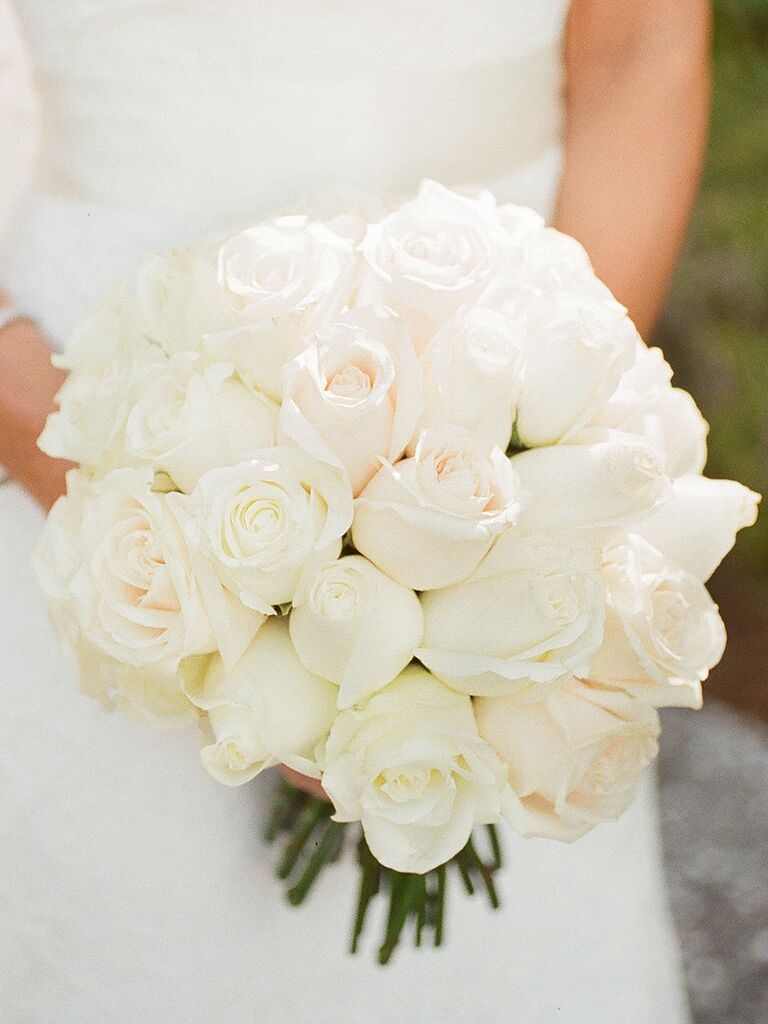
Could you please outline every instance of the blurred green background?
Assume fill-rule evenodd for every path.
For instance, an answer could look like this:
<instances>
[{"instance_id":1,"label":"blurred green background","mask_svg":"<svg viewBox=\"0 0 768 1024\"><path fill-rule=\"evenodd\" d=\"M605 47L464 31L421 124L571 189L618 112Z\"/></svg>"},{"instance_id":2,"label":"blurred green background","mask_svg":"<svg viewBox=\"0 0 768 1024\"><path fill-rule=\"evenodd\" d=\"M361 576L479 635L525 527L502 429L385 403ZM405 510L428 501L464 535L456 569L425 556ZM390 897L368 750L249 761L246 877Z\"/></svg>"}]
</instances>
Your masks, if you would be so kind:
<instances>
[{"instance_id":1,"label":"blurred green background","mask_svg":"<svg viewBox=\"0 0 768 1024\"><path fill-rule=\"evenodd\" d=\"M714 84L711 138L702 190L685 252L656 338L676 370L675 382L691 390L711 425L708 475L735 478L768 496L768 0L715 0ZM711 690L768 718L768 497L757 526L741 535L734 554L713 582L713 591L720 604L733 641L725 661L712 680Z\"/></svg>"},{"instance_id":2,"label":"blurred green background","mask_svg":"<svg viewBox=\"0 0 768 1024\"><path fill-rule=\"evenodd\" d=\"M711 425L709 475L734 477L763 493L768 492L768 0L715 0L714 87L710 150L702 190L688 242L658 336L676 370L676 382L693 391ZM734 557L755 576L768 575L768 511L759 524L742 536Z\"/></svg>"}]
</instances>

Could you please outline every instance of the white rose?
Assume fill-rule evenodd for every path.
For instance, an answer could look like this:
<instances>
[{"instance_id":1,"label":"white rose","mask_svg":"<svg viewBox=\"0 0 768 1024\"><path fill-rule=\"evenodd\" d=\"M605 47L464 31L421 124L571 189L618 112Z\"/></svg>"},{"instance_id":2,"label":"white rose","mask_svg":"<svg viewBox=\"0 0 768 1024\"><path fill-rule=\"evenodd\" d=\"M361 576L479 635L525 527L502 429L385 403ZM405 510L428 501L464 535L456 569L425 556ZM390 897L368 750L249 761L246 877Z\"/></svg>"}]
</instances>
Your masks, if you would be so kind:
<instances>
[{"instance_id":1,"label":"white rose","mask_svg":"<svg viewBox=\"0 0 768 1024\"><path fill-rule=\"evenodd\" d=\"M295 215L282 217L253 226L233 236L224 243L218 253L218 281L226 303L241 320L257 322L289 314L301 313L327 296L337 285L342 270L346 268L350 255L350 245L321 222L309 221L306 216Z\"/></svg>"},{"instance_id":2,"label":"white rose","mask_svg":"<svg viewBox=\"0 0 768 1024\"><path fill-rule=\"evenodd\" d=\"M450 588L432 591L422 597L425 620L423 645L415 654L440 679L459 690L473 694L515 694L535 700L567 673L585 674L602 640L605 600L596 550L578 542L554 543L547 537L520 538L513 530L501 535L470 578Z\"/></svg>"},{"instance_id":3,"label":"white rose","mask_svg":"<svg viewBox=\"0 0 768 1024\"><path fill-rule=\"evenodd\" d=\"M335 821L361 821L369 848L380 863L399 872L425 873L450 859L465 846L475 825L497 820L504 769L489 747L478 736L470 699L442 685L421 667L411 666L361 708L342 712L335 721L327 742L322 782L336 809Z\"/></svg>"},{"instance_id":4,"label":"white rose","mask_svg":"<svg viewBox=\"0 0 768 1024\"><path fill-rule=\"evenodd\" d=\"M199 533L196 546L224 585L246 606L264 614L271 614L274 606L292 601L301 574L313 566L327 564L339 556L342 538L351 523L353 511L351 492L340 471L315 461L294 446L283 445L259 451L248 462L210 471L201 477L191 497L192 516L189 529Z\"/></svg>"},{"instance_id":5,"label":"white rose","mask_svg":"<svg viewBox=\"0 0 768 1024\"><path fill-rule=\"evenodd\" d=\"M510 441L521 379L521 365L519 325L505 313L475 306L461 311L437 332L421 355L424 378L425 407L420 427L449 424L462 427L472 432L478 441L505 451Z\"/></svg>"},{"instance_id":6,"label":"white rose","mask_svg":"<svg viewBox=\"0 0 768 1024\"><path fill-rule=\"evenodd\" d=\"M508 768L508 785L502 798L503 815L511 825L522 836L538 836L568 841L578 838L600 822L617 819L633 800L640 777L657 753L660 725L656 710L623 694L597 690L573 679L537 703L523 703L509 696L476 699L474 703L479 730Z\"/></svg>"},{"instance_id":7,"label":"white rose","mask_svg":"<svg viewBox=\"0 0 768 1024\"><path fill-rule=\"evenodd\" d=\"M589 667L589 680L598 684L621 689L656 706L701 707L701 683L722 657L726 641L725 629L717 608L700 580L671 563L640 537L631 534L625 543L610 548L604 553L603 572L608 594L608 612L604 643Z\"/></svg>"},{"instance_id":8,"label":"white rose","mask_svg":"<svg viewBox=\"0 0 768 1024\"><path fill-rule=\"evenodd\" d=\"M515 280L523 282L545 294L553 294L563 290L575 290L583 292L598 300L612 302L616 301L607 287L596 275L586 250L576 239L551 227L528 231L524 236L524 250L522 264L516 263L502 276L508 279L511 274Z\"/></svg>"},{"instance_id":9,"label":"white rose","mask_svg":"<svg viewBox=\"0 0 768 1024\"><path fill-rule=\"evenodd\" d=\"M309 346L283 370L283 402L280 414L280 432L314 457L344 467L349 477L354 495L358 494L380 467L379 456L395 463L403 452L417 425L422 409L421 381L419 364L400 321L389 311L380 307L354 310L317 332Z\"/></svg>"},{"instance_id":10,"label":"white rose","mask_svg":"<svg viewBox=\"0 0 768 1024\"><path fill-rule=\"evenodd\" d=\"M154 667L158 672L175 673L182 658L215 650L215 642L199 588L192 570L190 553L168 496L151 492L152 471L148 468L115 470L100 482L84 504L77 542L81 564L68 584L75 600L80 628L86 641L125 664L139 668Z\"/></svg>"},{"instance_id":11,"label":"white rose","mask_svg":"<svg viewBox=\"0 0 768 1024\"><path fill-rule=\"evenodd\" d=\"M254 226L229 239L220 250L218 258L218 281L225 303L239 325L231 330L207 334L205 347L214 359L233 363L243 379L277 401L281 398L281 368L301 352L315 329L341 310L351 295L357 273L351 245L325 225L302 216L287 216Z\"/></svg>"},{"instance_id":12,"label":"white rose","mask_svg":"<svg viewBox=\"0 0 768 1024\"><path fill-rule=\"evenodd\" d=\"M129 410L147 382L163 364L159 359L147 360L142 357L131 363L121 358L102 365L83 366L70 372L56 397L59 410L50 415L38 440L38 446L48 455L81 463L103 473L133 461L126 451L125 428Z\"/></svg>"},{"instance_id":13,"label":"white rose","mask_svg":"<svg viewBox=\"0 0 768 1024\"><path fill-rule=\"evenodd\" d=\"M155 672L150 668L138 668L121 663L81 640L75 647L76 665L81 688L88 696L96 697L108 708L117 708L129 717L162 730L176 730L189 727L199 721L199 712L186 695L186 689L204 673L209 659L205 656L185 659L181 663L177 672L171 675Z\"/></svg>"},{"instance_id":14,"label":"white rose","mask_svg":"<svg viewBox=\"0 0 768 1024\"><path fill-rule=\"evenodd\" d=\"M355 547L388 575L405 586L421 591L446 586L466 578L476 567L498 533L517 520L519 513L518 480L503 452L477 444L469 433L457 428L433 428L423 432L414 456L392 466L385 463L356 501L352 535Z\"/></svg>"},{"instance_id":15,"label":"white rose","mask_svg":"<svg viewBox=\"0 0 768 1024\"><path fill-rule=\"evenodd\" d=\"M168 474L179 489L190 491L201 475L210 469L243 461L256 451L274 445L277 426L277 407L262 395L251 390L233 376L233 368L228 364L201 365L199 357L191 353L177 353L146 384L128 416L126 427L127 448L131 455Z\"/></svg>"},{"instance_id":16,"label":"white rose","mask_svg":"<svg viewBox=\"0 0 768 1024\"><path fill-rule=\"evenodd\" d=\"M116 361L131 362L139 358L160 358L144 336L140 313L126 286L121 284L112 288L102 301L89 310L76 324L62 353L53 352L51 359L54 365L66 370L97 369L103 368Z\"/></svg>"},{"instance_id":17,"label":"white rose","mask_svg":"<svg viewBox=\"0 0 768 1024\"><path fill-rule=\"evenodd\" d=\"M673 482L671 498L650 517L636 527L636 531L673 562L703 581L707 580L734 545L738 531L755 523L760 499L759 495L735 481L710 479L696 475L684 475Z\"/></svg>"},{"instance_id":18,"label":"white rose","mask_svg":"<svg viewBox=\"0 0 768 1024\"><path fill-rule=\"evenodd\" d=\"M339 685L338 706L345 709L363 700L395 678L412 659L422 635L423 617L420 603L413 591L396 583L359 555L350 555L340 559L304 580L295 596L290 618L290 634L298 655L309 670Z\"/></svg>"},{"instance_id":19,"label":"white rose","mask_svg":"<svg viewBox=\"0 0 768 1024\"><path fill-rule=\"evenodd\" d=\"M82 556L79 533L88 502L93 492L94 485L89 473L79 468L71 468L66 475L66 493L57 499L46 518L33 561L37 580L51 608L73 604L70 584L75 574L82 565Z\"/></svg>"},{"instance_id":20,"label":"white rose","mask_svg":"<svg viewBox=\"0 0 768 1024\"><path fill-rule=\"evenodd\" d=\"M706 462L708 426L692 397L684 390L671 386L672 370L659 349L639 344L634 364L623 375L615 392L590 421L588 427L611 428L642 436L666 454L667 460L667 473L673 477L690 473L701 473Z\"/></svg>"},{"instance_id":21,"label":"white rose","mask_svg":"<svg viewBox=\"0 0 768 1024\"><path fill-rule=\"evenodd\" d=\"M582 427L616 388L623 372L631 366L638 340L637 332L622 307L615 303L596 299L583 291L546 292L527 309L521 343L521 368L522 382L517 399L516 435L523 445L530 447L555 443Z\"/></svg>"},{"instance_id":22,"label":"white rose","mask_svg":"<svg viewBox=\"0 0 768 1024\"><path fill-rule=\"evenodd\" d=\"M291 644L286 618L278 617L267 621L243 656L230 671L218 657L213 658L201 684L188 690L189 696L197 706L206 711L214 741L201 749L201 758L204 766L217 781L232 787L247 782L268 766L283 763L308 776L319 777L315 754L316 748L325 739L336 714L337 687L309 672L298 658Z\"/></svg>"},{"instance_id":23,"label":"white rose","mask_svg":"<svg viewBox=\"0 0 768 1024\"><path fill-rule=\"evenodd\" d=\"M491 276L498 272L502 254L509 250L510 239L489 203L457 194L432 181L424 181L417 197L378 223L369 225L361 246L361 251L377 282L384 292L386 304L398 303L435 321L444 321L466 303L475 299Z\"/></svg>"},{"instance_id":24,"label":"white rose","mask_svg":"<svg viewBox=\"0 0 768 1024\"><path fill-rule=\"evenodd\" d=\"M232 329L238 322L225 301L218 280L216 249L190 248L149 255L140 265L136 277L136 291L142 334L159 345L169 355L179 351L199 350L203 347L205 336Z\"/></svg>"},{"instance_id":25,"label":"white rose","mask_svg":"<svg viewBox=\"0 0 768 1024\"><path fill-rule=\"evenodd\" d=\"M513 456L510 461L519 478L524 500L524 509L519 525L526 532L558 530L580 530L633 522L648 516L670 493L663 454L643 439L618 432L593 432L587 444L584 433L578 443L556 445L528 450Z\"/></svg>"}]
</instances>

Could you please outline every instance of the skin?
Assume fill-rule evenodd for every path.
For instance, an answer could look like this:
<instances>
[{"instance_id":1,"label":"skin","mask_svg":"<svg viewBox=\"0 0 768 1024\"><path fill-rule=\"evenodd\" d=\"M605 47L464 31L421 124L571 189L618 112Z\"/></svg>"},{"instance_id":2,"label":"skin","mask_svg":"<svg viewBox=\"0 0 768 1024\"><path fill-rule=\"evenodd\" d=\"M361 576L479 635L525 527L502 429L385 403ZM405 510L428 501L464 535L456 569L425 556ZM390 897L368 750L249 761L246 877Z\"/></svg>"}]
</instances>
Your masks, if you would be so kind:
<instances>
[{"instance_id":1,"label":"skin","mask_svg":"<svg viewBox=\"0 0 768 1024\"><path fill-rule=\"evenodd\" d=\"M580 240L590 255L597 273L628 308L642 335L648 336L659 313L680 251L698 185L706 145L710 80L709 54L710 16L708 0L573 0L569 12L564 49L566 76L565 164L554 220L555 226ZM34 445L65 375L50 365L50 349L36 325L21 320L0 330L0 464L47 510L65 489L64 476L69 464L44 456ZM312 792L323 793L319 783L285 770L290 779ZM0 307L9 301L0 291Z\"/></svg>"}]
</instances>

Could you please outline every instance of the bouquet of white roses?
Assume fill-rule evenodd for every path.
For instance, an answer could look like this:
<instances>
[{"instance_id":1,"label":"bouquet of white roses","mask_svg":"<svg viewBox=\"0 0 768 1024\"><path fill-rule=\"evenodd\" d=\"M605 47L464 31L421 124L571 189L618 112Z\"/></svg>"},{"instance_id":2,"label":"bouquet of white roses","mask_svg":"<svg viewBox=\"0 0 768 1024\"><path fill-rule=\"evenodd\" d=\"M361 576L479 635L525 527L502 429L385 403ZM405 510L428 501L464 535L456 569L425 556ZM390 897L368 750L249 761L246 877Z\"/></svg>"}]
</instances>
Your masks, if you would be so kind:
<instances>
[{"instance_id":1,"label":"bouquet of white roses","mask_svg":"<svg viewBox=\"0 0 768 1024\"><path fill-rule=\"evenodd\" d=\"M470 892L480 882L495 903L494 872L501 860L495 824L504 818L519 835L571 840L623 812L657 749L659 706L699 707L702 681L724 652L725 628L704 584L744 526L754 522L758 497L737 483L704 478L706 425L689 394L670 385L671 371L658 349L646 348L626 313L596 277L582 248L525 208L497 204L488 193L470 198L425 181L417 197L391 212L317 219L295 214L258 223L219 242L152 257L79 328L60 362L70 373L39 443L45 452L79 462L48 520L38 560L41 580L86 692L159 725L198 724L203 767L226 786L244 784L277 763L320 780L330 803L284 783L266 833L287 840L279 868L294 903L304 898L323 864L339 856L348 823L358 823L361 882L354 945L374 893L385 888L391 901L381 959L388 959L408 919L441 939L446 865L454 863ZM476 826L488 826L483 852L472 837Z\"/></svg>"}]
</instances>

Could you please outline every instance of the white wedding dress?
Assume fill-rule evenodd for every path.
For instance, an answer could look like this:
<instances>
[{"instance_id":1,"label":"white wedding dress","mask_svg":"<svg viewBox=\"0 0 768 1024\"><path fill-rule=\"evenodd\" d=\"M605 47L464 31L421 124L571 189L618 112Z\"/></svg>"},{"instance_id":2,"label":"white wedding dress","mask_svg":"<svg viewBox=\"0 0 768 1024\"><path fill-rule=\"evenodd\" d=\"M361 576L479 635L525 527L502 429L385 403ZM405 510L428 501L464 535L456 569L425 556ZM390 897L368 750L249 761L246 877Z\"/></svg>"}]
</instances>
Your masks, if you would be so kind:
<instances>
[{"instance_id":1,"label":"white wedding dress","mask_svg":"<svg viewBox=\"0 0 768 1024\"><path fill-rule=\"evenodd\" d=\"M387 970L344 953L354 898L355 877L344 862L327 873L304 909L289 908L273 878L273 852L261 845L259 830L273 780L263 777L235 791L218 786L199 768L195 735L154 732L81 696L47 622L29 564L42 516L13 484L0 489L0 1019L6 1024L387 1024L405 1019L432 1024L684 1024L687 1014L661 874L654 791L650 781L625 817L570 846L507 835L502 910L495 913L451 888L446 947L440 950L403 948ZM8 221L0 283L58 345L82 311L147 251L180 243L330 189L363 188L405 194L427 175L449 184L488 184L503 197L551 211L560 169L562 0L117 0L0 0L0 220ZM40 139L34 169L31 160L35 124Z\"/></svg>"}]
</instances>

